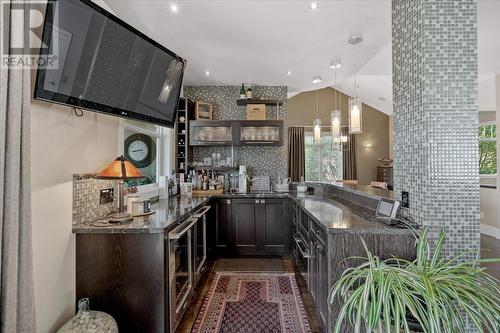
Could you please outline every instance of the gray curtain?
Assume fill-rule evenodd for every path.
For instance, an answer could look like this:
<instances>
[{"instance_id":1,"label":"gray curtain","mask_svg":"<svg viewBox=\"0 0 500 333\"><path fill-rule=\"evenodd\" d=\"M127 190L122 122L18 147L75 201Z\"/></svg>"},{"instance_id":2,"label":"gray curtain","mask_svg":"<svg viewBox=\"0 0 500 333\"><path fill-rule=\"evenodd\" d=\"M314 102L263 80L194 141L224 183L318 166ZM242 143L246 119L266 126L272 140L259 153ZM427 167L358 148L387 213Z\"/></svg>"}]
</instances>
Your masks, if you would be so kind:
<instances>
[{"instance_id":1,"label":"gray curtain","mask_svg":"<svg viewBox=\"0 0 500 333\"><path fill-rule=\"evenodd\" d=\"M357 174L356 151L356 135L350 135L347 127L342 127L342 135L348 135L348 141L343 150L343 180L357 180Z\"/></svg>"},{"instance_id":2,"label":"gray curtain","mask_svg":"<svg viewBox=\"0 0 500 333\"><path fill-rule=\"evenodd\" d=\"M305 142L304 127L288 127L288 177L290 177L292 181L300 181L301 177L305 176Z\"/></svg>"},{"instance_id":3,"label":"gray curtain","mask_svg":"<svg viewBox=\"0 0 500 333\"><path fill-rule=\"evenodd\" d=\"M33 277L30 190L30 71L26 69L13 68L7 69L1 68L0 74L0 216L0 332L35 332ZM3 4L5 13L2 18L0 36L9 36L8 40L2 40L9 45L14 41L23 41L23 33L29 29L29 4L16 3L17 8L24 6L24 18L12 15L12 11ZM29 45L25 45L26 52Z\"/></svg>"}]
</instances>

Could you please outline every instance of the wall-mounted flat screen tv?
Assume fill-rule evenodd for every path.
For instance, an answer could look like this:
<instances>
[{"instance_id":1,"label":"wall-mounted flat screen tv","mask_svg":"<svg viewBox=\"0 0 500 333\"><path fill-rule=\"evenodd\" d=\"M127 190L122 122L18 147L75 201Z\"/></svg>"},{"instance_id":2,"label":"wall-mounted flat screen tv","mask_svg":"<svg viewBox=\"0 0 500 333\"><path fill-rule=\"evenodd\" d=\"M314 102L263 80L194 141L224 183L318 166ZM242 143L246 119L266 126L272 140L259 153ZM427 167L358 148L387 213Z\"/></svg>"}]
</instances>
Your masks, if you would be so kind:
<instances>
[{"instance_id":1,"label":"wall-mounted flat screen tv","mask_svg":"<svg viewBox=\"0 0 500 333\"><path fill-rule=\"evenodd\" d=\"M40 57L46 61L39 63L34 97L37 99L148 122L168 127L174 127L177 108L186 61L182 58L95 4L89 0L52 0L47 4Z\"/></svg>"}]
</instances>

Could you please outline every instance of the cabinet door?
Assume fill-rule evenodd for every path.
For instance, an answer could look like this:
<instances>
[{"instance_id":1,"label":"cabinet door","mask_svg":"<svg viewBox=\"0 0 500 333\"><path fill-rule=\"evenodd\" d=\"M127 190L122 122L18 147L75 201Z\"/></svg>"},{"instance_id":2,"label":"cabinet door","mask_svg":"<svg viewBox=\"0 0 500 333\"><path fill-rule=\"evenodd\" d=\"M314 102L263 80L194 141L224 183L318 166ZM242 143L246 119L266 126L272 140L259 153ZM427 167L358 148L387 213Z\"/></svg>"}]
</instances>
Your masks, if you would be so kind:
<instances>
[{"instance_id":1,"label":"cabinet door","mask_svg":"<svg viewBox=\"0 0 500 333\"><path fill-rule=\"evenodd\" d=\"M262 242L264 250L266 254L274 254L287 253L289 246L289 232L290 226L285 218L284 201L279 199L266 199L262 200L265 204L265 223L263 232L258 235L262 238Z\"/></svg>"},{"instance_id":2,"label":"cabinet door","mask_svg":"<svg viewBox=\"0 0 500 333\"><path fill-rule=\"evenodd\" d=\"M220 252L228 251L231 247L231 232L232 210L232 204L230 199L222 200L217 203L217 219L215 237L215 243L216 249Z\"/></svg>"},{"instance_id":3,"label":"cabinet door","mask_svg":"<svg viewBox=\"0 0 500 333\"><path fill-rule=\"evenodd\" d=\"M328 271L327 248L319 243L317 245L317 253L316 251L318 266L318 274L317 272L318 281L316 303L320 319L322 320L324 326L327 327L328 313L328 307L327 300L329 291L328 278Z\"/></svg>"},{"instance_id":4,"label":"cabinet door","mask_svg":"<svg viewBox=\"0 0 500 333\"><path fill-rule=\"evenodd\" d=\"M309 270L309 290L316 304L317 304L318 281L318 251L317 242L315 239L311 239L310 244L310 249Z\"/></svg>"},{"instance_id":5,"label":"cabinet door","mask_svg":"<svg viewBox=\"0 0 500 333\"><path fill-rule=\"evenodd\" d=\"M190 121L189 126L189 146L224 146L231 145L233 141L233 137L232 132L233 130L231 121L218 121L207 120L203 121Z\"/></svg>"},{"instance_id":6,"label":"cabinet door","mask_svg":"<svg viewBox=\"0 0 500 333\"><path fill-rule=\"evenodd\" d=\"M238 125L239 132L238 130L237 144L242 145L283 145L283 121L270 120L264 121L246 121L240 121Z\"/></svg>"},{"instance_id":7,"label":"cabinet door","mask_svg":"<svg viewBox=\"0 0 500 333\"><path fill-rule=\"evenodd\" d=\"M256 225L255 214L255 209L256 205L254 199L236 199L232 201L232 236L236 252L242 254L253 254L257 253Z\"/></svg>"},{"instance_id":8,"label":"cabinet door","mask_svg":"<svg viewBox=\"0 0 500 333\"><path fill-rule=\"evenodd\" d=\"M215 253L216 249L217 233L218 226L217 225L217 214L218 216L217 207L217 203L215 202L211 204L211 208L206 214L206 226L207 248L207 257L211 257Z\"/></svg>"}]
</instances>

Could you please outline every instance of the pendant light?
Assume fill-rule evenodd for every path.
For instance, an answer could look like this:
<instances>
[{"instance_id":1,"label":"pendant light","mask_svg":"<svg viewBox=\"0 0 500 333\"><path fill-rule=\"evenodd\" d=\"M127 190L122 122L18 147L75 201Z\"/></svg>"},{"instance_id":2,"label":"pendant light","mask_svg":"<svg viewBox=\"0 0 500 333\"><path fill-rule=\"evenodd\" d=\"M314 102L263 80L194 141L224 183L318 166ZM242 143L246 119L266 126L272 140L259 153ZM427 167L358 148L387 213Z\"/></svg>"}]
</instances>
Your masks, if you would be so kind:
<instances>
[{"instance_id":1,"label":"pendant light","mask_svg":"<svg viewBox=\"0 0 500 333\"><path fill-rule=\"evenodd\" d=\"M340 141L341 131L341 111L337 109L333 109L335 110L331 112L331 129L332 137L333 141L337 143ZM334 91L334 95L338 94L336 93L338 92Z\"/></svg>"},{"instance_id":2,"label":"pendant light","mask_svg":"<svg viewBox=\"0 0 500 333\"><path fill-rule=\"evenodd\" d=\"M358 85L356 79L357 61L356 54L357 44L362 43L362 37L359 35L354 35L349 38L349 44L353 45L354 49L354 73L353 78L354 96L349 98L349 104L348 102L349 112L349 134L357 134L362 133L362 104L357 92Z\"/></svg>"},{"instance_id":3,"label":"pendant light","mask_svg":"<svg viewBox=\"0 0 500 333\"><path fill-rule=\"evenodd\" d=\"M331 111L331 127L332 139L334 143L338 143L340 142L341 130L341 112L339 107L337 107L337 91L338 90L334 89L333 96L333 111ZM334 78L334 84L336 83L337 79L337 70L340 66L340 60L339 62L334 64L334 63L331 64L331 68L334 68L335 72L334 73L335 77Z\"/></svg>"},{"instance_id":4,"label":"pendant light","mask_svg":"<svg viewBox=\"0 0 500 333\"><path fill-rule=\"evenodd\" d=\"M318 99L319 90L317 86L316 91L316 118L313 122L313 140L315 144L317 144L321 143L321 119L319 118ZM322 81L320 76L317 76L313 78L313 83L318 84Z\"/></svg>"}]
</instances>

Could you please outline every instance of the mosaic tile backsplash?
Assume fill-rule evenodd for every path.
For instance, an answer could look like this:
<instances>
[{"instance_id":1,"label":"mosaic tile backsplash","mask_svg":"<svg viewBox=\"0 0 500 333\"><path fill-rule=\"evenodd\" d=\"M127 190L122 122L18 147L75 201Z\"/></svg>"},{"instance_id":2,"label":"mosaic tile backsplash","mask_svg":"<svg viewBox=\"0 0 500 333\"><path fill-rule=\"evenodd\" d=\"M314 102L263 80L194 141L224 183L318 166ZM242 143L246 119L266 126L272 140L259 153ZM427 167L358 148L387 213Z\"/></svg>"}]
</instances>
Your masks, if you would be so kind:
<instances>
[{"instance_id":1,"label":"mosaic tile backsplash","mask_svg":"<svg viewBox=\"0 0 500 333\"><path fill-rule=\"evenodd\" d=\"M477 129L478 125L478 102L477 98L478 80L477 55L477 0L449 0L445 1L417 0L392 0L392 9L394 132L394 150L395 198L401 199L401 191L408 191L410 200L409 214L420 224L430 226L435 240L440 228L446 228L448 237L445 247L445 256L450 257L462 252L479 247L479 186Z\"/></svg>"},{"instance_id":2,"label":"mosaic tile backsplash","mask_svg":"<svg viewBox=\"0 0 500 333\"><path fill-rule=\"evenodd\" d=\"M118 190L117 181L113 180L103 180L93 178L97 174L91 173L87 173L85 174L77 174L73 175L73 224L78 224L84 222L93 221L106 216L115 211L117 207L116 200L111 203L100 205L99 198L101 189L113 188L115 195Z\"/></svg>"},{"instance_id":3,"label":"mosaic tile backsplash","mask_svg":"<svg viewBox=\"0 0 500 333\"><path fill-rule=\"evenodd\" d=\"M267 175L271 176L271 181L276 181L278 174L286 177L287 171L287 126L286 122L287 116L287 87L275 86L252 86L252 90L254 98L265 97L271 99L283 101L284 104L279 108L278 120L285 120L284 129L284 144L280 146L234 146L234 153L235 162L239 165L247 165L250 176ZM194 101L200 101L207 102L212 104L213 116L213 120L243 120L246 116L246 106L237 106L236 101L239 97L240 86L184 86L184 97L188 98ZM202 161L204 157L211 156L212 152L219 153L223 156L231 156L231 147L194 147L193 157L195 161ZM266 111L267 119L276 119L276 106L267 106Z\"/></svg>"}]
</instances>

